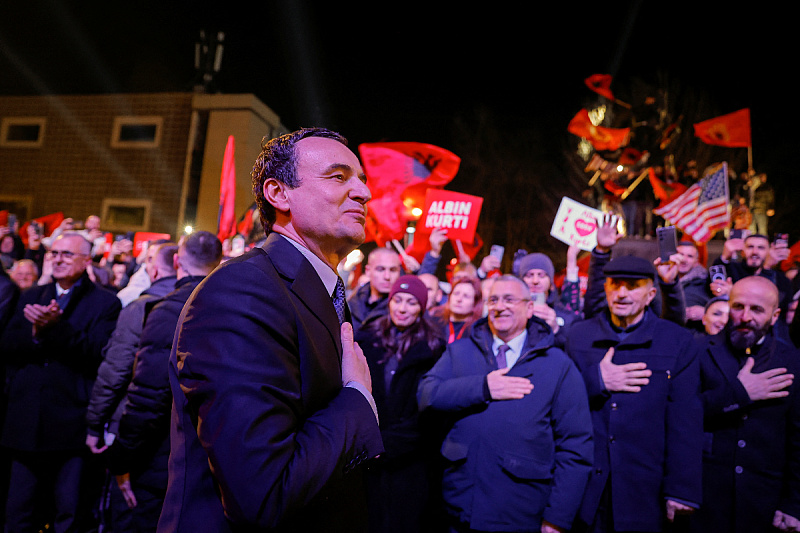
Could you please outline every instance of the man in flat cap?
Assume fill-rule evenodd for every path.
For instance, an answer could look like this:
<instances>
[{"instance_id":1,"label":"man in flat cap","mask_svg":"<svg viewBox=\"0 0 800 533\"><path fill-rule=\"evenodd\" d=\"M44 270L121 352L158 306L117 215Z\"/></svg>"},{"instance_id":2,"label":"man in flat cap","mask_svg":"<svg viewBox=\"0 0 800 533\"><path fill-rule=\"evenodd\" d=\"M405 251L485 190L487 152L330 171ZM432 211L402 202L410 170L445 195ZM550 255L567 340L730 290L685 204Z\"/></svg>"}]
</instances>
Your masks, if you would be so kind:
<instances>
[{"instance_id":1,"label":"man in flat cap","mask_svg":"<svg viewBox=\"0 0 800 533\"><path fill-rule=\"evenodd\" d=\"M702 406L699 395L699 373L698 350L689 331L674 323L657 317L648 306L655 296L656 270L648 260L634 256L620 256L609 261L603 270L607 309L589 319L573 323L566 332L567 350L581 372L587 388L594 429L594 465L573 531L609 532L634 531L660 531L679 514L689 513L699 506L702 492L700 471L702 462Z\"/></svg>"}]
</instances>

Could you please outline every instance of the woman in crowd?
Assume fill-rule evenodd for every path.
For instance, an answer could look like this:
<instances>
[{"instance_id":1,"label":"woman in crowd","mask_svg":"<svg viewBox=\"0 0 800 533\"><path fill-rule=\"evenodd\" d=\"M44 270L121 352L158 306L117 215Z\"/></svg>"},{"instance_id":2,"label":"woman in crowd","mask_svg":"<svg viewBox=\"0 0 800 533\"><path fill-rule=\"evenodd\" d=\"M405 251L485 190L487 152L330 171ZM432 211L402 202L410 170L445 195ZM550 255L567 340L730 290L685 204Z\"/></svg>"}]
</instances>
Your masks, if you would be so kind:
<instances>
[{"instance_id":1,"label":"woman in crowd","mask_svg":"<svg viewBox=\"0 0 800 533\"><path fill-rule=\"evenodd\" d=\"M535 305L534 315L546 321L556 335L563 327L567 326L580 316L579 301L580 286L577 280L577 267L575 266L574 280L565 280L561 297L554 282L555 272L554 266L550 258L542 253L530 253L517 258L515 262L515 274L523 280L529 288ZM577 248L571 247L570 253L577 254ZM572 302L570 306L564 305L564 301Z\"/></svg>"},{"instance_id":2,"label":"woman in crowd","mask_svg":"<svg viewBox=\"0 0 800 533\"><path fill-rule=\"evenodd\" d=\"M483 316L483 293L480 281L475 277L461 277L454 282L447 300L444 305L431 309L430 314L439 320L443 335L448 344L462 338L468 338L473 323Z\"/></svg>"},{"instance_id":3,"label":"woman in crowd","mask_svg":"<svg viewBox=\"0 0 800 533\"><path fill-rule=\"evenodd\" d=\"M375 321L373 325L360 331L355 339L364 352L372 377L373 394L377 408L385 451L368 472L369 517L371 532L398 532L429 531L436 526L438 485L430 486L435 479L435 460L437 456L438 440L434 424L428 418L420 418L416 397L417 386L421 378L433 365L443 352L445 346L436 327L425 312L427 301L427 287L414 275L403 275L395 281L389 295L388 314Z\"/></svg>"},{"instance_id":4,"label":"woman in crowd","mask_svg":"<svg viewBox=\"0 0 800 533\"><path fill-rule=\"evenodd\" d=\"M729 303L727 297L716 297L711 299L706 303L702 321L704 331L698 336L715 335L723 330L728 321L729 313Z\"/></svg>"}]
</instances>

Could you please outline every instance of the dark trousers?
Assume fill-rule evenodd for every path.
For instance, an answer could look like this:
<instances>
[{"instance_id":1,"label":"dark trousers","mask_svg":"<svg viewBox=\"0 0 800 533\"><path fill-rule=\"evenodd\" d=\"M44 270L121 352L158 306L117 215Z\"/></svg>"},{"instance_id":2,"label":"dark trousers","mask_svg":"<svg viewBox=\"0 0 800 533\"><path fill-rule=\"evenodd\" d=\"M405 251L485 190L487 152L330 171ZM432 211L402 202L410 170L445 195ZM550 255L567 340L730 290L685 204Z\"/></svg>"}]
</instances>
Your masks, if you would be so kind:
<instances>
[{"instance_id":1,"label":"dark trousers","mask_svg":"<svg viewBox=\"0 0 800 533\"><path fill-rule=\"evenodd\" d=\"M11 533L37 531L44 523L51 522L55 533L79 531L80 525L87 517L82 508L81 488L85 464L82 452L13 452L9 477L10 481L6 506L6 532ZM51 517L50 508L44 502L51 502L56 514Z\"/></svg>"},{"instance_id":2,"label":"dark trousers","mask_svg":"<svg viewBox=\"0 0 800 533\"><path fill-rule=\"evenodd\" d=\"M165 488L155 489L151 487L141 485L132 480L132 489L137 502L136 508L129 508L113 474L109 484L112 533L155 533L165 496Z\"/></svg>"}]
</instances>

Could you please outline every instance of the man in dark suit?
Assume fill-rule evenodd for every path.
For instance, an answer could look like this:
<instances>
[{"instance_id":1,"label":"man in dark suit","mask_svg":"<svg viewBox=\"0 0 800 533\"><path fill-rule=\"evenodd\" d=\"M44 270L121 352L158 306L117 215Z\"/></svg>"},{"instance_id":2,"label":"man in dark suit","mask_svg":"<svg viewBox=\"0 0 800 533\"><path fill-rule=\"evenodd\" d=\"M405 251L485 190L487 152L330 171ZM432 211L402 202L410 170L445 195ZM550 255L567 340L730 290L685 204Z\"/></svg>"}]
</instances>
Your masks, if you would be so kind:
<instances>
[{"instance_id":1,"label":"man in dark suit","mask_svg":"<svg viewBox=\"0 0 800 533\"><path fill-rule=\"evenodd\" d=\"M357 531L366 529L366 510L359 464L383 451L366 360L353 339L342 284L335 267L365 238L365 203L371 198L360 162L340 135L321 129L304 129L266 142L253 170L253 189L267 236L264 245L223 264L199 285L183 308L170 361L170 383L173 395L169 483L158 530L162 532L229 531Z\"/></svg>"},{"instance_id":2,"label":"man in dark suit","mask_svg":"<svg viewBox=\"0 0 800 533\"><path fill-rule=\"evenodd\" d=\"M701 353L702 396L704 408L703 504L692 521L693 531L728 533L774 531L798 531L800 525L800 394L795 378L800 372L800 353L789 341L775 334L774 327L779 321L779 291L772 282L762 276L749 276L735 282L730 294L730 321L722 332L709 338Z\"/></svg>"},{"instance_id":3,"label":"man in dark suit","mask_svg":"<svg viewBox=\"0 0 800 533\"><path fill-rule=\"evenodd\" d=\"M102 350L114 329L121 305L115 295L91 282L85 270L91 261L91 244L78 234L64 233L56 239L47 254L47 260L51 261L53 282L30 288L22 294L0 343L7 372L8 412L3 428L1 444L12 450L11 481L6 511L8 531L34 531L38 529L36 503L41 502L40 491L46 491L53 495L56 512L54 531L70 531L81 527L81 485L87 451L84 444L87 429L85 419L89 397L101 358Z\"/></svg>"}]
</instances>

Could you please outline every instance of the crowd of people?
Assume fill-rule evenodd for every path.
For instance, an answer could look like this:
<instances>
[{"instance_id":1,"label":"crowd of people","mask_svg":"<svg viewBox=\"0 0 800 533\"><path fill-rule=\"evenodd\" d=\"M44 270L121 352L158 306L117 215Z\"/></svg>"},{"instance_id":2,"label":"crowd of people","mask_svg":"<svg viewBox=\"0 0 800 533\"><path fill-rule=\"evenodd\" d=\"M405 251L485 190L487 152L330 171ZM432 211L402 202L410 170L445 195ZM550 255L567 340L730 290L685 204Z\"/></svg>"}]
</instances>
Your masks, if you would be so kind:
<instances>
[{"instance_id":1,"label":"crowd of people","mask_svg":"<svg viewBox=\"0 0 800 533\"><path fill-rule=\"evenodd\" d=\"M800 369L800 321L794 322L800 279L782 268L789 248L760 233L726 238L722 254L706 267L695 243L683 240L668 261L614 253L621 236L614 215L600 221L584 289L579 279L578 248L567 248L565 276L559 286L553 259L543 252L516 251L510 272L501 272L501 258L490 254L475 264L463 256L444 280L439 274L447 230L432 231L429 251L420 263L390 247L375 247L365 258L361 278L349 278L342 251L315 255L285 236L302 232L302 221L319 215L303 208L304 185L285 189L270 172L272 152L286 147L266 145L253 176L261 175L259 205L269 238L239 260L223 255L223 242L203 230L178 239L149 242L134 256L131 238L106 239L99 217L89 216L81 225L68 218L47 237L30 226L26 247L13 227L4 229L0 278L0 352L4 371L2 406L2 495L6 532L79 531L146 532L187 521L181 510L203 504L213 513L220 504L203 498L220 496L229 524L246 524L254 516L260 530L313 520L302 511L319 490L332 508L356 492L327 490L329 480L363 470L367 529L376 532L578 531L585 532L679 531L683 532L800 531L800 394L793 378ZM347 161L345 175L359 165L336 137L308 136L286 143ZM336 309L342 336L330 335L340 354L339 367L321 357L305 363L293 351L321 351L330 338L312 322L333 320ZM241 483L289 456L275 484L290 504L274 501L273 488ZM277 429L265 439L273 454L264 464L253 460L261 421L273 416ZM347 302L328 304L330 316L310 311L315 289L346 293ZM347 194L362 206L370 198L354 171ZM246 423L245 402L265 394L269 405ZM277 356L264 370L251 348L261 341ZM326 467L332 458L366 434L347 463ZM209 453L198 478L185 474L201 448ZM331 276L320 257L336 258L345 289ZM361 354L367 362L368 378L348 366ZM313 197L329 202L328 181ZM261 293L265 275L278 290ZM321 376L335 373L334 388ZM295 486L293 468L306 482Z\"/></svg>"}]
</instances>

